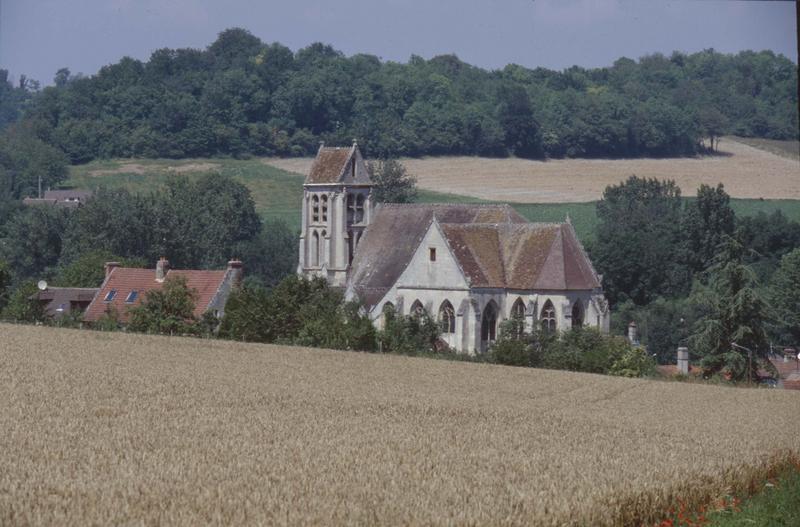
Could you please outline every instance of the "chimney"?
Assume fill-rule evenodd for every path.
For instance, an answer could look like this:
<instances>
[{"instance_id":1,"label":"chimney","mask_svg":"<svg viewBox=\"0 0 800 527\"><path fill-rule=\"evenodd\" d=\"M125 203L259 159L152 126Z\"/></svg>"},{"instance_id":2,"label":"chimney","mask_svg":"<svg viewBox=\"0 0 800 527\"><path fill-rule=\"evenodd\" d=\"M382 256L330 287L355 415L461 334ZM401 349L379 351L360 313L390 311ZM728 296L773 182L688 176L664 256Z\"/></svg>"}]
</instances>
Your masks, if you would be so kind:
<instances>
[{"instance_id":1,"label":"chimney","mask_svg":"<svg viewBox=\"0 0 800 527\"><path fill-rule=\"evenodd\" d=\"M233 259L228 262L227 266L227 270L232 274L232 278L231 282L234 286L238 286L241 282L243 277L243 263L237 259Z\"/></svg>"},{"instance_id":2,"label":"chimney","mask_svg":"<svg viewBox=\"0 0 800 527\"><path fill-rule=\"evenodd\" d=\"M104 265L105 273L105 277L108 277L114 268L119 267L119 262L112 261L110 262L106 262Z\"/></svg>"},{"instance_id":3,"label":"chimney","mask_svg":"<svg viewBox=\"0 0 800 527\"><path fill-rule=\"evenodd\" d=\"M631 321L628 327L628 338L629 342L633 345L639 345L637 326L635 322Z\"/></svg>"},{"instance_id":4,"label":"chimney","mask_svg":"<svg viewBox=\"0 0 800 527\"><path fill-rule=\"evenodd\" d=\"M166 258L162 257L158 261L156 267L156 281L163 282L169 269L169 262Z\"/></svg>"},{"instance_id":5,"label":"chimney","mask_svg":"<svg viewBox=\"0 0 800 527\"><path fill-rule=\"evenodd\" d=\"M689 371L689 359L688 348L684 347L678 347L677 352L677 366L678 370L681 374L688 375Z\"/></svg>"}]
</instances>

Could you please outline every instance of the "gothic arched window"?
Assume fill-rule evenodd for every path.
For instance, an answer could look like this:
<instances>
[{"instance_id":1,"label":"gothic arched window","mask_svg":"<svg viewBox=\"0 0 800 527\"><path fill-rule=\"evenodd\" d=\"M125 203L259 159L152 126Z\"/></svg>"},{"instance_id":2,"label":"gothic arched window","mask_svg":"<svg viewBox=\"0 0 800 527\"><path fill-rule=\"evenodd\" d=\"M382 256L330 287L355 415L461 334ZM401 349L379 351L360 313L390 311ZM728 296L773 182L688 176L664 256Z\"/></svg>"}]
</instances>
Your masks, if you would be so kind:
<instances>
[{"instance_id":1,"label":"gothic arched window","mask_svg":"<svg viewBox=\"0 0 800 527\"><path fill-rule=\"evenodd\" d=\"M522 298L518 298L513 305L511 311L511 317L517 319L524 320L525 314L525 306Z\"/></svg>"},{"instance_id":2,"label":"gothic arched window","mask_svg":"<svg viewBox=\"0 0 800 527\"><path fill-rule=\"evenodd\" d=\"M573 305L572 310L572 328L580 327L583 325L584 317L584 311L580 301L576 301Z\"/></svg>"},{"instance_id":3,"label":"gothic arched window","mask_svg":"<svg viewBox=\"0 0 800 527\"><path fill-rule=\"evenodd\" d=\"M455 333L455 311L452 305L449 301L445 300L441 305L439 309L439 322L442 333L450 334Z\"/></svg>"},{"instance_id":4,"label":"gothic arched window","mask_svg":"<svg viewBox=\"0 0 800 527\"><path fill-rule=\"evenodd\" d=\"M555 309L551 301L547 300L542 309L541 314L540 321L542 330L547 331L556 331L556 316Z\"/></svg>"},{"instance_id":5,"label":"gothic arched window","mask_svg":"<svg viewBox=\"0 0 800 527\"><path fill-rule=\"evenodd\" d=\"M319 203L319 198L317 195L313 195L311 199L312 207L312 222L319 222L319 214L320 210Z\"/></svg>"},{"instance_id":6,"label":"gothic arched window","mask_svg":"<svg viewBox=\"0 0 800 527\"><path fill-rule=\"evenodd\" d=\"M320 246L320 238L318 233L315 230L312 235L312 241L310 249L311 253L311 264L314 268L319 266Z\"/></svg>"},{"instance_id":7,"label":"gothic arched window","mask_svg":"<svg viewBox=\"0 0 800 527\"><path fill-rule=\"evenodd\" d=\"M328 198L327 194L322 196L321 205L321 213L323 223L328 221Z\"/></svg>"},{"instance_id":8,"label":"gothic arched window","mask_svg":"<svg viewBox=\"0 0 800 527\"><path fill-rule=\"evenodd\" d=\"M325 230L322 230L319 236L318 241L317 253L319 256L319 266L323 265L327 261L325 249L325 238L327 234Z\"/></svg>"},{"instance_id":9,"label":"gothic arched window","mask_svg":"<svg viewBox=\"0 0 800 527\"><path fill-rule=\"evenodd\" d=\"M425 310L423 305L419 300L415 300L412 304L410 310L410 315L420 317L425 314Z\"/></svg>"},{"instance_id":10,"label":"gothic arched window","mask_svg":"<svg viewBox=\"0 0 800 527\"><path fill-rule=\"evenodd\" d=\"M497 317L498 310L494 301L490 301L485 308L482 317L481 336L481 340L485 342L494 342L496 339Z\"/></svg>"}]
</instances>

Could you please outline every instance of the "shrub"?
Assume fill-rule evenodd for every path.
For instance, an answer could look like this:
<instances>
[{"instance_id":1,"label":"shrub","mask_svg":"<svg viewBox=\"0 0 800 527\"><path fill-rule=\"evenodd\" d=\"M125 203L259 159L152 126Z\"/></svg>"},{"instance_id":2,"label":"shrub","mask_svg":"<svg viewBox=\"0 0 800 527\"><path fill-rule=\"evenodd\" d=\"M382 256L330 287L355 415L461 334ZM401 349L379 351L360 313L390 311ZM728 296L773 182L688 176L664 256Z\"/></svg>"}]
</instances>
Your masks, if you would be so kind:
<instances>
[{"instance_id":1,"label":"shrub","mask_svg":"<svg viewBox=\"0 0 800 527\"><path fill-rule=\"evenodd\" d=\"M167 334L193 334L198 332L197 320L193 313L197 296L196 290L189 288L185 277L181 276L174 276L166 279L162 289L148 291L144 302L131 310L131 320L128 328L132 331Z\"/></svg>"},{"instance_id":2,"label":"shrub","mask_svg":"<svg viewBox=\"0 0 800 527\"><path fill-rule=\"evenodd\" d=\"M383 352L392 352L410 355L415 355L421 352L433 352L441 330L438 324L426 313L403 316L396 314L394 310L390 308L384 312L385 320L385 328L377 334L377 338Z\"/></svg>"},{"instance_id":3,"label":"shrub","mask_svg":"<svg viewBox=\"0 0 800 527\"><path fill-rule=\"evenodd\" d=\"M37 284L33 281L27 281L21 283L10 295L9 300L2 312L2 319L18 322L43 322L46 317L43 307L37 299L32 298L38 291Z\"/></svg>"}]
</instances>

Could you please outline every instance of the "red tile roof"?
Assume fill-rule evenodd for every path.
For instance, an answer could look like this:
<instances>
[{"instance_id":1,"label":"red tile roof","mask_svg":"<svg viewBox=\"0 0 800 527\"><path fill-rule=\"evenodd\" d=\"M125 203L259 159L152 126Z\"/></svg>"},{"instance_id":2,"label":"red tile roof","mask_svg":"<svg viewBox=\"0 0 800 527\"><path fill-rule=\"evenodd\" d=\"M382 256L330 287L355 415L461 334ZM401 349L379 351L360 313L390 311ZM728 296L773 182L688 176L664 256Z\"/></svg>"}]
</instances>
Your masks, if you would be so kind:
<instances>
[{"instance_id":1,"label":"red tile roof","mask_svg":"<svg viewBox=\"0 0 800 527\"><path fill-rule=\"evenodd\" d=\"M130 317L128 310L141 304L148 291L158 290L163 287L163 282L156 281L156 271L152 269L114 267L108 274L98 293L87 309L83 319L88 322L94 322L98 320L112 307L116 309L120 322L128 322ZM193 314L199 318L207 309L223 282L228 271L224 270L169 270L166 275L166 279L177 276L182 276L186 278L188 287L197 291L196 307ZM138 293L135 299L129 303L125 301L133 290ZM116 291L113 299L108 302L104 300L112 290Z\"/></svg>"}]
</instances>

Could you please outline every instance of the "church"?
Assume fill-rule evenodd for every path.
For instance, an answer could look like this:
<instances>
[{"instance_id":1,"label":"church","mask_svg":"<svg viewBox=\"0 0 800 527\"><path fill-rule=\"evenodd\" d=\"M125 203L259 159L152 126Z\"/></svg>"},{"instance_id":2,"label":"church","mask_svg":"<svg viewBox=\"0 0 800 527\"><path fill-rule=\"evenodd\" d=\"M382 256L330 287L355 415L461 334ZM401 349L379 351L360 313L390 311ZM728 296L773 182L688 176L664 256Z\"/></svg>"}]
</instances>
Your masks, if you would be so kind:
<instances>
[{"instance_id":1,"label":"church","mask_svg":"<svg viewBox=\"0 0 800 527\"><path fill-rule=\"evenodd\" d=\"M611 314L602 290L601 281L568 219L563 223L530 223L509 205L481 204L375 204L371 196L372 180L357 143L349 147L320 147L304 185L298 274L325 277L332 286L345 288L347 298L360 300L376 327L382 327L387 308L403 315L425 312L440 323L442 340L453 350L469 354L485 352L497 338L500 321L516 316L522 317L528 330L535 327L556 331L587 325L608 333Z\"/></svg>"}]
</instances>

